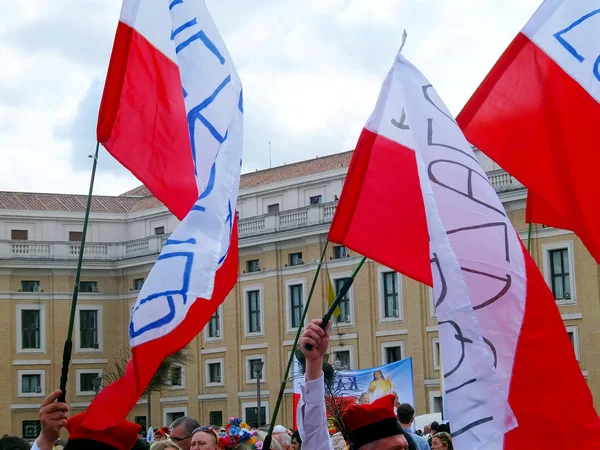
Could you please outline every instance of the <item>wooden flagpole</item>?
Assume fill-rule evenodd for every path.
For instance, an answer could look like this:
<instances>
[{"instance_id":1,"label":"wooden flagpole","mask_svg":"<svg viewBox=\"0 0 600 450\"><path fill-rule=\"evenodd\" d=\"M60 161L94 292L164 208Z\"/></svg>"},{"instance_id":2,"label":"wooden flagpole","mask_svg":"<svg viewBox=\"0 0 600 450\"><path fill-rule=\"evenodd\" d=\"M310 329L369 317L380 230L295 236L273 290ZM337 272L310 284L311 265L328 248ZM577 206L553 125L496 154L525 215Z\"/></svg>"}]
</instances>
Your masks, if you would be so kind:
<instances>
[{"instance_id":1,"label":"wooden flagpole","mask_svg":"<svg viewBox=\"0 0 600 450\"><path fill-rule=\"evenodd\" d=\"M76 310L83 259L90 211L98 157L99 147L100 143L97 142L94 155L92 157L93 163L88 196L79 251L79 255L73 292L68 330L64 346L60 382L60 390L62 391L58 401L64 403L66 399L66 387L68 379L68 374L72 351L72 339Z\"/></svg>"},{"instance_id":2,"label":"wooden flagpole","mask_svg":"<svg viewBox=\"0 0 600 450\"><path fill-rule=\"evenodd\" d=\"M293 346L285 373L282 382L274 411L269 426L269 431L263 443L263 448L269 449L272 441L272 435L278 413L291 367L302 329L303 328L299 327ZM323 317L323 321L321 326L324 330L332 315L351 286L356 276L366 261L366 257L362 257L358 265L350 277L346 281L337 295L336 299ZM325 255L326 245L323 250L320 261L315 274L307 302L302 315L300 324L304 323L308 310L309 305L320 269L322 263Z\"/></svg>"},{"instance_id":3,"label":"wooden flagpole","mask_svg":"<svg viewBox=\"0 0 600 450\"><path fill-rule=\"evenodd\" d=\"M263 443L264 449L269 449L271 443L272 435L276 420L283 397L286 385L294 358L295 350L297 347L303 327L299 325L295 338L290 356L282 381L273 413L269 425L269 431ZM325 257L329 242L326 239L315 273L309 292L308 297L301 316L300 325L304 323L307 315L309 306L314 292L320 271ZM259 409L258 414L260 420L260 411Z\"/></svg>"}]
</instances>

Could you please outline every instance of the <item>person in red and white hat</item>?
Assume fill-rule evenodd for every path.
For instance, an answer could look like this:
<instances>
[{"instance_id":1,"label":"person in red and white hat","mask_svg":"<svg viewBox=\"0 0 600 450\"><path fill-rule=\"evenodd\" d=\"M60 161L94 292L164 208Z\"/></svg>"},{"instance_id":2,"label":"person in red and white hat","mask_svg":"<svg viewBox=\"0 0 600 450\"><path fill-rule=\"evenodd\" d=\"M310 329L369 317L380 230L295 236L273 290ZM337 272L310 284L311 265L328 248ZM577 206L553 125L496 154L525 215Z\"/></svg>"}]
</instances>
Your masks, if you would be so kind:
<instances>
[{"instance_id":1,"label":"person in red and white hat","mask_svg":"<svg viewBox=\"0 0 600 450\"><path fill-rule=\"evenodd\" d=\"M59 438L61 429L65 427L70 432L69 439L63 450L131 450L136 442L141 426L131 422L125 421L101 431L94 431L86 428L84 424L86 412L77 415L67 419L68 406L63 403L56 402L62 391L58 390L51 394L45 399L40 408L40 416L42 429L40 435L32 447L32 450L52 450L55 441Z\"/></svg>"},{"instance_id":2,"label":"person in red and white hat","mask_svg":"<svg viewBox=\"0 0 600 450\"><path fill-rule=\"evenodd\" d=\"M328 327L324 330L320 328L321 320L312 320L308 325L300 340L300 345L306 360L305 380L301 385L301 397L298 407L298 425L303 447L313 450L334 450L328 432L325 401L324 382L322 367L324 355L327 350L329 343ZM392 395L386 395L369 404L354 404L349 406L343 414L344 425L349 432L352 450L409 450L414 448L409 442L397 419L395 411L396 398ZM311 344L312 348L309 352L306 348L306 344Z\"/></svg>"}]
</instances>

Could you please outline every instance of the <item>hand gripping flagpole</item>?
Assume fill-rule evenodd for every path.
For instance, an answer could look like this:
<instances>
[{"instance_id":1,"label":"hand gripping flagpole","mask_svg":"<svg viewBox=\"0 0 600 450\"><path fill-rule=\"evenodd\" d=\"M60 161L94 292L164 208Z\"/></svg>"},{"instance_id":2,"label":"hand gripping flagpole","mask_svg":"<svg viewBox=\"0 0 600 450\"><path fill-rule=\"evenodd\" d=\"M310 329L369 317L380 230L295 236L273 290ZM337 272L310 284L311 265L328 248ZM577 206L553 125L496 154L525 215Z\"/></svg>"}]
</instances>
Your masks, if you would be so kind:
<instances>
[{"instance_id":1,"label":"hand gripping flagpole","mask_svg":"<svg viewBox=\"0 0 600 450\"><path fill-rule=\"evenodd\" d=\"M299 326L294 342L293 347L284 376L275 407L273 415L270 422L268 433L263 443L263 448L269 449L272 441L272 435L279 409L283 396L289 373L295 354L302 329ZM325 329L336 309L339 305L342 299L351 287L356 276L366 261L366 257L362 257L358 265L350 277L347 279L337 295L337 297L323 317L320 327ZM304 323L308 311L308 307L314 290L322 262L324 258L327 245L327 243L323 250L311 288L302 316L300 323ZM304 347L308 350L312 349L312 345L308 344Z\"/></svg>"},{"instance_id":2,"label":"hand gripping flagpole","mask_svg":"<svg viewBox=\"0 0 600 450\"><path fill-rule=\"evenodd\" d=\"M302 330L302 326L299 326L295 338L290 356L282 381L276 403L270 422L268 432L263 444L263 448L268 449L271 447L272 435L279 410L283 397L286 385L294 358L295 350L297 348ZM303 324L307 316L308 310L316 285L318 278L325 256L329 241L326 241L322 251L309 292L301 317L300 324ZM260 417L260 411L258 411L259 419Z\"/></svg>"},{"instance_id":3,"label":"hand gripping flagpole","mask_svg":"<svg viewBox=\"0 0 600 450\"><path fill-rule=\"evenodd\" d=\"M90 211L98 157L99 147L100 143L97 142L94 155L90 156L93 160L92 170L86 208L80 245L78 263L76 273L71 306L69 324L67 335L64 346L60 382L60 386L61 394L57 401L64 403L66 399L66 387L68 379L68 374L72 351L72 339L76 310L83 259Z\"/></svg>"}]
</instances>

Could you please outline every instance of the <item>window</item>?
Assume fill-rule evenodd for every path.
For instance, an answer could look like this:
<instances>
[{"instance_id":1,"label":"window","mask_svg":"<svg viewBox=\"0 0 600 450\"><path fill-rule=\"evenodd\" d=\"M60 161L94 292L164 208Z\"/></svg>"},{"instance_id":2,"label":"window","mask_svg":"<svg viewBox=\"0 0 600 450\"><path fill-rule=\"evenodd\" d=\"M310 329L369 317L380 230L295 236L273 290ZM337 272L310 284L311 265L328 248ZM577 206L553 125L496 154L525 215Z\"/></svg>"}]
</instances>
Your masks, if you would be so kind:
<instances>
[{"instance_id":1,"label":"window","mask_svg":"<svg viewBox=\"0 0 600 450\"><path fill-rule=\"evenodd\" d=\"M580 348L579 339L578 326L568 326L570 327L566 327L567 332L575 353L577 361L580 361Z\"/></svg>"},{"instance_id":2,"label":"window","mask_svg":"<svg viewBox=\"0 0 600 450\"><path fill-rule=\"evenodd\" d=\"M302 257L302 253L300 252L296 252L298 253L293 253L289 254L289 265L292 266L296 266L301 265L303 264Z\"/></svg>"},{"instance_id":3,"label":"window","mask_svg":"<svg viewBox=\"0 0 600 450\"><path fill-rule=\"evenodd\" d=\"M30 350L39 349L41 348L40 324L40 309L28 309L26 310L21 310L21 348Z\"/></svg>"},{"instance_id":4,"label":"window","mask_svg":"<svg viewBox=\"0 0 600 450\"><path fill-rule=\"evenodd\" d=\"M209 359L205 360L206 380L206 386L219 386L224 385L224 375L223 373L224 361L223 357L218 359Z\"/></svg>"},{"instance_id":5,"label":"window","mask_svg":"<svg viewBox=\"0 0 600 450\"><path fill-rule=\"evenodd\" d=\"M41 432L41 420L23 420L22 423L22 433L23 439L28 440L34 440L38 437Z\"/></svg>"},{"instance_id":6,"label":"window","mask_svg":"<svg viewBox=\"0 0 600 450\"><path fill-rule=\"evenodd\" d=\"M221 381L221 364L219 363L213 363L209 364L209 382L212 383L220 383Z\"/></svg>"},{"instance_id":7,"label":"window","mask_svg":"<svg viewBox=\"0 0 600 450\"><path fill-rule=\"evenodd\" d=\"M388 364L396 362L401 360L405 355L405 343L402 341L394 341L392 342L385 342L381 344L382 354L382 364Z\"/></svg>"},{"instance_id":8,"label":"window","mask_svg":"<svg viewBox=\"0 0 600 450\"><path fill-rule=\"evenodd\" d=\"M147 420L146 416L135 416L134 419L134 423L135 423L141 426L141 431L144 433L146 433L147 429Z\"/></svg>"},{"instance_id":9,"label":"window","mask_svg":"<svg viewBox=\"0 0 600 450\"><path fill-rule=\"evenodd\" d=\"M247 355L245 359L246 359L246 383L251 384L256 384L257 378L257 369L259 369L259 366L262 362L262 368L260 368L260 381L265 383L266 379L266 372L265 355Z\"/></svg>"},{"instance_id":10,"label":"window","mask_svg":"<svg viewBox=\"0 0 600 450\"><path fill-rule=\"evenodd\" d=\"M430 314L430 318L434 319L437 318L436 307L436 303L437 301L435 297L434 289L430 287L428 288L429 306Z\"/></svg>"},{"instance_id":11,"label":"window","mask_svg":"<svg viewBox=\"0 0 600 450\"><path fill-rule=\"evenodd\" d=\"M22 281L21 282L21 287L20 291L23 292L40 292L40 281L34 280L36 281L30 280L28 281L24 280Z\"/></svg>"},{"instance_id":12,"label":"window","mask_svg":"<svg viewBox=\"0 0 600 450\"><path fill-rule=\"evenodd\" d=\"M248 260L246 263L247 272L250 273L260 271L259 260L257 259L253 260Z\"/></svg>"},{"instance_id":13,"label":"window","mask_svg":"<svg viewBox=\"0 0 600 450\"><path fill-rule=\"evenodd\" d=\"M18 382L18 397L45 397L45 370L17 370Z\"/></svg>"},{"instance_id":14,"label":"window","mask_svg":"<svg viewBox=\"0 0 600 450\"><path fill-rule=\"evenodd\" d=\"M98 292L97 281L80 281L79 286L79 292L86 293L96 293Z\"/></svg>"},{"instance_id":15,"label":"window","mask_svg":"<svg viewBox=\"0 0 600 450\"><path fill-rule=\"evenodd\" d=\"M441 349L440 347L439 338L433 338L432 340L433 362L433 368L436 372L440 370L440 361Z\"/></svg>"},{"instance_id":16,"label":"window","mask_svg":"<svg viewBox=\"0 0 600 450\"><path fill-rule=\"evenodd\" d=\"M398 276L397 272L382 272L383 282L383 291L384 313L384 318L399 318L400 316L399 312L398 291Z\"/></svg>"},{"instance_id":17,"label":"window","mask_svg":"<svg viewBox=\"0 0 600 450\"><path fill-rule=\"evenodd\" d=\"M80 231L70 231L69 234L69 241L72 242L81 242L82 238L82 232Z\"/></svg>"},{"instance_id":18,"label":"window","mask_svg":"<svg viewBox=\"0 0 600 450\"><path fill-rule=\"evenodd\" d=\"M180 389L184 388L184 369L182 365L174 364L170 370L170 385L171 389Z\"/></svg>"},{"instance_id":19,"label":"window","mask_svg":"<svg viewBox=\"0 0 600 450\"><path fill-rule=\"evenodd\" d=\"M248 333L257 333L261 331L261 324L260 297L260 291L257 290L247 291L248 322Z\"/></svg>"},{"instance_id":20,"label":"window","mask_svg":"<svg viewBox=\"0 0 600 450\"><path fill-rule=\"evenodd\" d=\"M97 369L76 369L76 391L77 395L96 395L100 390L102 379L102 371Z\"/></svg>"},{"instance_id":21,"label":"window","mask_svg":"<svg viewBox=\"0 0 600 450\"><path fill-rule=\"evenodd\" d=\"M11 230L11 240L28 240L28 230Z\"/></svg>"},{"instance_id":22,"label":"window","mask_svg":"<svg viewBox=\"0 0 600 450\"><path fill-rule=\"evenodd\" d=\"M98 330L99 330L98 319L99 311L94 309L81 309L79 312L79 333L80 340L79 344L81 349L99 349Z\"/></svg>"},{"instance_id":23,"label":"window","mask_svg":"<svg viewBox=\"0 0 600 450\"><path fill-rule=\"evenodd\" d=\"M16 317L17 329L17 353L41 353L45 352L45 305L29 304L31 305L17 305Z\"/></svg>"},{"instance_id":24,"label":"window","mask_svg":"<svg viewBox=\"0 0 600 450\"><path fill-rule=\"evenodd\" d=\"M311 205L315 205L323 203L322 200L322 195L317 195L315 196L311 196L309 199L310 206Z\"/></svg>"},{"instance_id":25,"label":"window","mask_svg":"<svg viewBox=\"0 0 600 450\"><path fill-rule=\"evenodd\" d=\"M223 426L223 412L221 411L210 411L209 414L209 424L213 426L219 426L219 427Z\"/></svg>"},{"instance_id":26,"label":"window","mask_svg":"<svg viewBox=\"0 0 600 450\"><path fill-rule=\"evenodd\" d=\"M215 312L209 321L208 326L208 339L215 339L220 338L220 306Z\"/></svg>"},{"instance_id":27,"label":"window","mask_svg":"<svg viewBox=\"0 0 600 450\"><path fill-rule=\"evenodd\" d=\"M556 300L571 300L570 284L569 261L568 249L565 248L549 250L551 280L550 278L552 292Z\"/></svg>"},{"instance_id":28,"label":"window","mask_svg":"<svg viewBox=\"0 0 600 450\"><path fill-rule=\"evenodd\" d=\"M345 246L335 246L333 247L334 255L334 259L339 259L343 258L348 257L348 252Z\"/></svg>"},{"instance_id":29,"label":"window","mask_svg":"<svg viewBox=\"0 0 600 450\"><path fill-rule=\"evenodd\" d=\"M340 350L334 352L334 365L340 368L341 369L349 369L351 366L350 350Z\"/></svg>"},{"instance_id":30,"label":"window","mask_svg":"<svg viewBox=\"0 0 600 450\"><path fill-rule=\"evenodd\" d=\"M30 374L28 375L22 375L21 384L22 382L21 394L36 394L41 393L42 388L41 383L41 374Z\"/></svg>"},{"instance_id":31,"label":"window","mask_svg":"<svg viewBox=\"0 0 600 450\"><path fill-rule=\"evenodd\" d=\"M164 235L165 233L165 228L164 226L154 227L154 234L157 235Z\"/></svg>"},{"instance_id":32,"label":"window","mask_svg":"<svg viewBox=\"0 0 600 450\"><path fill-rule=\"evenodd\" d=\"M341 300L339 304L339 309L340 313L338 323L351 323L350 310L350 305L349 290ZM336 296L340 291L344 284L347 278L334 279L335 287Z\"/></svg>"},{"instance_id":33,"label":"window","mask_svg":"<svg viewBox=\"0 0 600 450\"><path fill-rule=\"evenodd\" d=\"M187 415L187 408L163 408L163 422L170 426L174 421L184 417Z\"/></svg>"},{"instance_id":34,"label":"window","mask_svg":"<svg viewBox=\"0 0 600 450\"><path fill-rule=\"evenodd\" d=\"M302 314L303 310L303 284L295 284L289 286L289 287L291 318L290 325L291 323L291 328L298 328L301 323Z\"/></svg>"},{"instance_id":35,"label":"window","mask_svg":"<svg viewBox=\"0 0 600 450\"><path fill-rule=\"evenodd\" d=\"M401 347L399 346L391 346L385 348L385 352L386 356L385 360L385 364L388 364L396 362L401 360L402 358L402 354Z\"/></svg>"},{"instance_id":36,"label":"window","mask_svg":"<svg viewBox=\"0 0 600 450\"><path fill-rule=\"evenodd\" d=\"M443 413L443 397L439 395L438 396L434 396L432 399L433 404L432 405L432 413Z\"/></svg>"},{"instance_id":37,"label":"window","mask_svg":"<svg viewBox=\"0 0 600 450\"><path fill-rule=\"evenodd\" d=\"M280 207L279 203L275 203L277 204L272 204L267 206L267 212L270 214L274 213L278 213L280 211Z\"/></svg>"},{"instance_id":38,"label":"window","mask_svg":"<svg viewBox=\"0 0 600 450\"><path fill-rule=\"evenodd\" d=\"M261 405L260 412L260 425L258 418L258 409L256 406L252 407L244 407L244 413L245 417L244 420L249 426L253 428L257 428L260 426L265 426L267 423L267 415L266 406Z\"/></svg>"},{"instance_id":39,"label":"window","mask_svg":"<svg viewBox=\"0 0 600 450\"><path fill-rule=\"evenodd\" d=\"M143 278L138 278L133 280L133 286L134 290L138 291L142 289L145 279Z\"/></svg>"}]
</instances>

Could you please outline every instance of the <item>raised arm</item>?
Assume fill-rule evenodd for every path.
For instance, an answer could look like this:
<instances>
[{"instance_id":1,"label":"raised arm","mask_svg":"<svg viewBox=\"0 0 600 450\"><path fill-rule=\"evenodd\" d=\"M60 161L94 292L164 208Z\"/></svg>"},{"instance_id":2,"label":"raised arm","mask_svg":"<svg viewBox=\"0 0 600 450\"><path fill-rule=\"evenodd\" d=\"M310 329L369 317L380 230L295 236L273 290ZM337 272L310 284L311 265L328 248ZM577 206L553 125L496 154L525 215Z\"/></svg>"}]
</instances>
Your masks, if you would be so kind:
<instances>
[{"instance_id":1,"label":"raised arm","mask_svg":"<svg viewBox=\"0 0 600 450\"><path fill-rule=\"evenodd\" d=\"M301 349L306 359L305 382L301 384L301 396L298 413L298 425L303 447L312 450L333 450L333 446L328 432L327 417L325 401L325 393L324 378L322 368L324 356L329 344L329 336L326 330L320 329L321 319L315 319L309 323L300 340ZM312 350L308 351L305 347L307 343L312 345Z\"/></svg>"}]
</instances>

